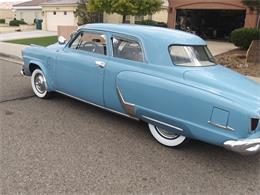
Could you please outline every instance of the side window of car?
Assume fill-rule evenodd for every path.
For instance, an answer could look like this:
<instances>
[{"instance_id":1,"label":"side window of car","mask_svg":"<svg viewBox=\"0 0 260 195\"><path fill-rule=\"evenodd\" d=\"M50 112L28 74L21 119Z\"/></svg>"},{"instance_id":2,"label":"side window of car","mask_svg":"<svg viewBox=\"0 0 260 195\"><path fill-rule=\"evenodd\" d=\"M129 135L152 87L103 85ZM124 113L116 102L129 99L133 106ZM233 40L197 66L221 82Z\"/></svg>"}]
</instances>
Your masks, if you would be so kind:
<instances>
[{"instance_id":1,"label":"side window of car","mask_svg":"<svg viewBox=\"0 0 260 195\"><path fill-rule=\"evenodd\" d=\"M142 62L144 61L144 57L143 52L141 46L137 41L120 38L113 37L112 39L113 49L113 57L130 60L135 61Z\"/></svg>"},{"instance_id":2,"label":"side window of car","mask_svg":"<svg viewBox=\"0 0 260 195\"><path fill-rule=\"evenodd\" d=\"M88 52L101 54L103 55L107 55L107 48L106 37L104 34L88 32L81 32L71 44L70 42L69 48L77 50L80 50Z\"/></svg>"}]
</instances>

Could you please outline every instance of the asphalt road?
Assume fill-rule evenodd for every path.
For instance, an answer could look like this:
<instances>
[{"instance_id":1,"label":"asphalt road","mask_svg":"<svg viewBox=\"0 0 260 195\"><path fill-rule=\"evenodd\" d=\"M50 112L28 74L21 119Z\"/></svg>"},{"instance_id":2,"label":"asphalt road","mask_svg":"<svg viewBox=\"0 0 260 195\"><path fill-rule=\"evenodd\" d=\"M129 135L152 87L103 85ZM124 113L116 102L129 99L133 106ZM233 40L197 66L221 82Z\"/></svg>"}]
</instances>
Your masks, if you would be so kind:
<instances>
[{"instance_id":1,"label":"asphalt road","mask_svg":"<svg viewBox=\"0 0 260 195\"><path fill-rule=\"evenodd\" d=\"M181 193L212 194L256 194L260 192L260 155L252 156L241 156L218 147L195 141L185 148L176 150L162 146L154 140L145 124L113 114L58 94L49 100L42 100L34 97L31 90L29 78L19 76L20 65L0 60L0 124L1 128L0 135L0 178L1 184L0 188L2 194L55 194L59 193L66 194L83 194L88 193L103 194L154 193L177 194Z\"/></svg>"}]
</instances>

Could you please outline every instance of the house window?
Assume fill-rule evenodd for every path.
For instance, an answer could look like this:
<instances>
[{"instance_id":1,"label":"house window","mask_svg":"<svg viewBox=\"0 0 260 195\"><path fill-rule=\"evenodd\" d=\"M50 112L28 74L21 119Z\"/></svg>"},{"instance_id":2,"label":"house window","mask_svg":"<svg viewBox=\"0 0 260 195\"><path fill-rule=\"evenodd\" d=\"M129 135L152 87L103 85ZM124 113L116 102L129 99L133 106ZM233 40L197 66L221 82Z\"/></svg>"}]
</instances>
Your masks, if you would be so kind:
<instances>
[{"instance_id":1,"label":"house window","mask_svg":"<svg viewBox=\"0 0 260 195\"><path fill-rule=\"evenodd\" d=\"M152 20L152 15L148 15L148 20Z\"/></svg>"},{"instance_id":2,"label":"house window","mask_svg":"<svg viewBox=\"0 0 260 195\"><path fill-rule=\"evenodd\" d=\"M126 18L125 22L128 23L130 23L130 15L127 15Z\"/></svg>"},{"instance_id":3,"label":"house window","mask_svg":"<svg viewBox=\"0 0 260 195\"><path fill-rule=\"evenodd\" d=\"M144 20L144 16L140 15L142 16L135 16L135 22L140 22Z\"/></svg>"},{"instance_id":4,"label":"house window","mask_svg":"<svg viewBox=\"0 0 260 195\"><path fill-rule=\"evenodd\" d=\"M56 11L55 12L54 10L53 15L56 15Z\"/></svg>"},{"instance_id":5,"label":"house window","mask_svg":"<svg viewBox=\"0 0 260 195\"><path fill-rule=\"evenodd\" d=\"M64 15L67 15L67 11L64 11Z\"/></svg>"}]
</instances>

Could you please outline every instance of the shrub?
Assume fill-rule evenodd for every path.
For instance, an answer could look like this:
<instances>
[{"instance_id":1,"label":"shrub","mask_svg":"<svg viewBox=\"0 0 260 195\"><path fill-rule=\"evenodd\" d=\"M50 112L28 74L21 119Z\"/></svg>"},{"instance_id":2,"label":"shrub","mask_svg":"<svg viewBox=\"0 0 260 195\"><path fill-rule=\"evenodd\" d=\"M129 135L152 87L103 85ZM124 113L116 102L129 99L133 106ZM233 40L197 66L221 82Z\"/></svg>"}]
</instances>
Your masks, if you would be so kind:
<instances>
[{"instance_id":1,"label":"shrub","mask_svg":"<svg viewBox=\"0 0 260 195\"><path fill-rule=\"evenodd\" d=\"M19 26L21 24L28 24L22 20L18 20L14 19L15 20L11 20L9 23L10 26Z\"/></svg>"},{"instance_id":2,"label":"shrub","mask_svg":"<svg viewBox=\"0 0 260 195\"><path fill-rule=\"evenodd\" d=\"M253 40L259 40L260 38L260 29L254 28L238 28L240 29L235 29L231 34L231 42L235 44L237 46L241 48L248 49L250 45Z\"/></svg>"},{"instance_id":3,"label":"shrub","mask_svg":"<svg viewBox=\"0 0 260 195\"><path fill-rule=\"evenodd\" d=\"M0 19L0 24L4 24L5 23L5 19Z\"/></svg>"},{"instance_id":4,"label":"shrub","mask_svg":"<svg viewBox=\"0 0 260 195\"><path fill-rule=\"evenodd\" d=\"M165 27L166 29L167 25L167 24L163 22L160 22L152 20L142 20L144 21L140 21L136 22L136 24L145 25L156 26L161 27Z\"/></svg>"}]
</instances>

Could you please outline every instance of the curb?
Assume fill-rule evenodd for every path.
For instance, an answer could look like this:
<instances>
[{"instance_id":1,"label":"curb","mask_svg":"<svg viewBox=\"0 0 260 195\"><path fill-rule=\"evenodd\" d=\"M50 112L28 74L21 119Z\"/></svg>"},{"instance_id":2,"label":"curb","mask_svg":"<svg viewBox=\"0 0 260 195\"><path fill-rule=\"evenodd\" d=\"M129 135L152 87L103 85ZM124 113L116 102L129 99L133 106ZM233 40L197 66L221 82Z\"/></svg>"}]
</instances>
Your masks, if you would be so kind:
<instances>
[{"instance_id":1,"label":"curb","mask_svg":"<svg viewBox=\"0 0 260 195\"><path fill-rule=\"evenodd\" d=\"M0 53L0 59L3 60L10 62L11 62L22 65L23 63L22 59L16 56L2 53Z\"/></svg>"}]
</instances>

